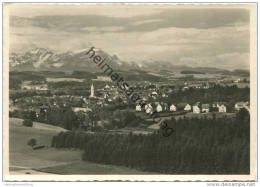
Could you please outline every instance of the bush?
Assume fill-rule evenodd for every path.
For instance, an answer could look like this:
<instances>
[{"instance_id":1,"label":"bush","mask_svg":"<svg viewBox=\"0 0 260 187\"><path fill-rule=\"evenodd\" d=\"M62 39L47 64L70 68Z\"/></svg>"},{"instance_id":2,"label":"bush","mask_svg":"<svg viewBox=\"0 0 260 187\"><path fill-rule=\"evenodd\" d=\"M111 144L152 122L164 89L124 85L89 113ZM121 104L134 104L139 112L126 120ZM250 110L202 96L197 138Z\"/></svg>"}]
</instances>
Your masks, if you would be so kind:
<instances>
[{"instance_id":1,"label":"bush","mask_svg":"<svg viewBox=\"0 0 260 187\"><path fill-rule=\"evenodd\" d=\"M33 138L31 139L27 142L27 146L28 145L32 147L34 147L37 143L36 139Z\"/></svg>"},{"instance_id":2,"label":"bush","mask_svg":"<svg viewBox=\"0 0 260 187\"><path fill-rule=\"evenodd\" d=\"M32 127L33 126L33 122L29 119L25 119L23 122L23 126L30 127Z\"/></svg>"}]
</instances>

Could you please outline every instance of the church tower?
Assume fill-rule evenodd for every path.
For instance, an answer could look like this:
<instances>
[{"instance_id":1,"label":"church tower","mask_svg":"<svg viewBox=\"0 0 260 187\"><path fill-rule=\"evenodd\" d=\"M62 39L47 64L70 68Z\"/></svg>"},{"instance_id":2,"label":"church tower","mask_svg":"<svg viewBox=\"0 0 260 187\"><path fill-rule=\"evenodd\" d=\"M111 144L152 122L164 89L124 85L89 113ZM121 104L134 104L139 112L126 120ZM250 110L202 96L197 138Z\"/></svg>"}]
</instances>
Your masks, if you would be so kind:
<instances>
[{"instance_id":1,"label":"church tower","mask_svg":"<svg viewBox=\"0 0 260 187\"><path fill-rule=\"evenodd\" d=\"M94 87L92 82L91 88L91 92L90 97L94 97Z\"/></svg>"}]
</instances>

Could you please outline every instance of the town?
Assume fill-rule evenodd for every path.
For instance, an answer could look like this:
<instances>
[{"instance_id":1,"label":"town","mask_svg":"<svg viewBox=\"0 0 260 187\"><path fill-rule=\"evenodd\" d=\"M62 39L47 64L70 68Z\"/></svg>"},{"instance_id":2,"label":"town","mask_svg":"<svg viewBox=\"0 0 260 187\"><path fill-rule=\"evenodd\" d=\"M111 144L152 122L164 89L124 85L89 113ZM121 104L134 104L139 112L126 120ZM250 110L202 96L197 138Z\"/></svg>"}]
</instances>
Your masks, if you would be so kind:
<instances>
[{"instance_id":1,"label":"town","mask_svg":"<svg viewBox=\"0 0 260 187\"><path fill-rule=\"evenodd\" d=\"M133 89L146 104L142 106L137 100L134 104L122 90L117 87L109 77L105 75L85 72L91 79L84 79L84 72L69 73L42 72L39 76L32 72L12 72L9 79L14 82L10 86L10 116L42 122L62 127L71 130L81 130L90 132L103 131L114 133L127 133L131 132L136 133L148 134L160 129L160 123L155 123L148 114L156 112L156 117L160 117L164 120L177 119L185 117L192 118L198 118L205 117L212 118L213 114L219 116L232 116L243 107L249 111L249 82L247 77L237 77L233 80L225 78L217 80L213 79L206 80L200 79L191 79L187 76L178 78L174 80L167 80L152 82L148 80L140 81L130 80ZM78 73L83 77L73 76ZM30 77L36 77L32 82ZM18 78L23 76L24 80Z\"/></svg>"}]
</instances>

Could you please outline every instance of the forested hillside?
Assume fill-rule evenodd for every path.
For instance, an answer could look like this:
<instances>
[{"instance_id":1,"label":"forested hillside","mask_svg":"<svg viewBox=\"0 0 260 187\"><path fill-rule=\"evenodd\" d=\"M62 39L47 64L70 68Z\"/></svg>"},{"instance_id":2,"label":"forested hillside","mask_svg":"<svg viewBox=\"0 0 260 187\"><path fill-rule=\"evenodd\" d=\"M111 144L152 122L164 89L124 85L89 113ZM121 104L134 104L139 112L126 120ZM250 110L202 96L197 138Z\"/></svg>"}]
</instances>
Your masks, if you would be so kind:
<instances>
[{"instance_id":1,"label":"forested hillside","mask_svg":"<svg viewBox=\"0 0 260 187\"><path fill-rule=\"evenodd\" d=\"M185 118L177 121L173 119L166 123L174 129L174 134L168 137L163 137L160 132L148 136L144 135L135 135L131 134L127 135L111 134L98 133L94 134L88 134L81 132L63 132L58 135L53 137L52 146L57 148L70 147L84 149L83 160L106 164L121 165L141 170L172 174L190 174L194 173L199 174L248 174L250 171L250 118L249 113L243 109L238 113L235 119L226 117L209 119L205 118L200 119L194 118L189 119Z\"/></svg>"}]
</instances>

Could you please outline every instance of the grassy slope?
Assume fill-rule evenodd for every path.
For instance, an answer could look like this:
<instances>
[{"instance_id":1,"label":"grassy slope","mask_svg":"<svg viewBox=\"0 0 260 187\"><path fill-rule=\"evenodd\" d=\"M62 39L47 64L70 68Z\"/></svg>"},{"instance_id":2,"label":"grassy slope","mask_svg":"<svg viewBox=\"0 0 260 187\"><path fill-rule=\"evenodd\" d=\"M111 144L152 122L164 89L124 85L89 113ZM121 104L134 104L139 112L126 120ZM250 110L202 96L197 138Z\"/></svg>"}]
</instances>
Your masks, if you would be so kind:
<instances>
[{"instance_id":1,"label":"grassy slope","mask_svg":"<svg viewBox=\"0 0 260 187\"><path fill-rule=\"evenodd\" d=\"M81 160L82 151L77 150L65 149L58 149L50 148L51 140L53 135L58 134L56 133L60 130L55 127L47 125L42 124L36 123L33 128L27 127L22 126L22 120L18 119L11 118L9 127L10 131L9 136L10 168L10 172L14 174L23 174L30 171L30 173L39 174L36 172L31 172L31 170L35 170L48 173L63 174L144 174L146 173L124 167L105 165L87 162ZM27 141L32 138L34 138L37 140L37 144L42 145L49 146L45 148L38 150L34 150L29 146L27 145ZM45 128L39 128L43 125Z\"/></svg>"},{"instance_id":2,"label":"grassy slope","mask_svg":"<svg viewBox=\"0 0 260 187\"><path fill-rule=\"evenodd\" d=\"M51 166L55 164L61 164L78 159L80 156L80 151L70 151L67 155L65 150L59 151L54 149L50 147L52 136L58 133L57 130L51 130L51 128L47 129L49 130L36 128L37 124L33 128L21 126L23 120L15 119L10 119L10 123L9 130L10 128L9 139L10 162L10 166L15 166L33 168ZM37 140L37 144L42 145L49 146L43 149L37 150L32 150L32 148L27 145L27 141L32 138L34 138ZM66 154L66 157L62 156Z\"/></svg>"},{"instance_id":3,"label":"grassy slope","mask_svg":"<svg viewBox=\"0 0 260 187\"><path fill-rule=\"evenodd\" d=\"M191 112L188 113L184 115L173 116L163 117L161 117L161 119L166 120L171 120L172 117L173 117L177 120L184 117L185 116L187 118L202 118L206 117L209 118L213 118L213 113L209 112L211 113L203 113L195 114ZM230 118L235 117L235 113L219 113L217 112L215 113L217 118L220 118L225 116L230 117ZM159 123L156 123L151 125L147 128L150 129L160 129ZM146 120L148 121L153 121L153 119L151 118L149 119ZM156 121L160 121L158 117L156 120Z\"/></svg>"}]
</instances>

